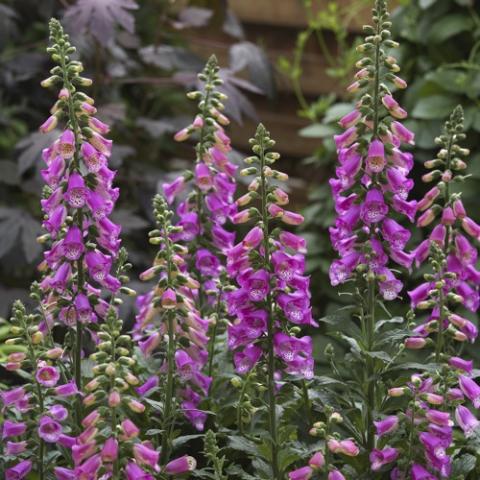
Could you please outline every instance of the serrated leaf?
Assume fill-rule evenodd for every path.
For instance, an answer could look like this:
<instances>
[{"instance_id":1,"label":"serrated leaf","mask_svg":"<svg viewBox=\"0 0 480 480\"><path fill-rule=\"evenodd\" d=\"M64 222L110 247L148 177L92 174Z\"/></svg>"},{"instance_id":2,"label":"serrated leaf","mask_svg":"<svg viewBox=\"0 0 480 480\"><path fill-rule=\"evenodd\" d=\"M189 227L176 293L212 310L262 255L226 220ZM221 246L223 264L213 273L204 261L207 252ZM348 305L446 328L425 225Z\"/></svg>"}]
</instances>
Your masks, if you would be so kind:
<instances>
[{"instance_id":1,"label":"serrated leaf","mask_svg":"<svg viewBox=\"0 0 480 480\"><path fill-rule=\"evenodd\" d=\"M228 437L228 446L235 450L244 452L250 455L257 455L258 451L257 445L253 442L249 440L244 437L232 435Z\"/></svg>"},{"instance_id":2,"label":"serrated leaf","mask_svg":"<svg viewBox=\"0 0 480 480\"><path fill-rule=\"evenodd\" d=\"M393 317L389 319L379 320L381 321L376 322L375 327L375 331L379 331L383 326L391 324L400 324L404 322L406 320L402 317L398 316L397 317Z\"/></svg>"},{"instance_id":3,"label":"serrated leaf","mask_svg":"<svg viewBox=\"0 0 480 480\"><path fill-rule=\"evenodd\" d=\"M451 474L453 478L454 475L462 475L466 476L469 473L475 468L476 464L476 456L466 453L459 457L455 458L452 465L452 470Z\"/></svg>"}]
</instances>

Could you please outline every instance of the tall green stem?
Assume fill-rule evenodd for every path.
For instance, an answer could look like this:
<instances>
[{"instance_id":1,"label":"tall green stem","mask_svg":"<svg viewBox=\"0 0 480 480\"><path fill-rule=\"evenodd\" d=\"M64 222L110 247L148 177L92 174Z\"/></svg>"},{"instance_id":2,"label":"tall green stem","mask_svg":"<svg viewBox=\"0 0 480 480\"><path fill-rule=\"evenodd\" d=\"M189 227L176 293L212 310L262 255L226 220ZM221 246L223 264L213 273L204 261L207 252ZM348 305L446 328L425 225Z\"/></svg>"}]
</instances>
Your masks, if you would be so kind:
<instances>
[{"instance_id":1,"label":"tall green stem","mask_svg":"<svg viewBox=\"0 0 480 480\"><path fill-rule=\"evenodd\" d=\"M63 74L64 84L69 93L67 101L69 121L74 137L75 146L73 160L73 169L79 171L80 167L80 159L79 154L81 145L80 130L77 117L75 111L73 96L75 89L70 81L66 63L66 55L63 51L60 62ZM75 334L74 373L75 381L79 390L82 390L81 359L83 344L83 326L77 316ZM77 262L77 285L76 294L83 293L84 290L85 276L82 256ZM80 428L82 416L82 404L80 396L76 403L77 428ZM79 229L83 230L83 213L81 209L78 209L75 219Z\"/></svg>"},{"instance_id":2,"label":"tall green stem","mask_svg":"<svg viewBox=\"0 0 480 480\"><path fill-rule=\"evenodd\" d=\"M368 355L366 364L367 370L366 374L367 378L367 395L366 430L366 441L368 450L374 449L375 437L375 433L373 421L373 413L375 409L376 391L375 368L374 359L369 356ZM367 352L369 353L374 350L375 328L375 285L374 280L368 280L368 302L366 323L367 331L367 343L366 341Z\"/></svg>"},{"instance_id":3,"label":"tall green stem","mask_svg":"<svg viewBox=\"0 0 480 480\"><path fill-rule=\"evenodd\" d=\"M175 376L175 334L174 330L175 310L167 310L166 314L167 320L168 338L167 361L167 381L163 417L162 455L162 462L166 464L169 458L171 447L171 435L173 430L174 420L173 404L174 402ZM167 284L168 288L172 288L172 258L173 254L171 246L171 242L166 224L164 222L163 229L163 234L165 239L165 243L167 263Z\"/></svg>"},{"instance_id":4,"label":"tall green stem","mask_svg":"<svg viewBox=\"0 0 480 480\"><path fill-rule=\"evenodd\" d=\"M212 377L214 360L215 351L216 339L218 328L218 324L220 319L220 315L222 310L222 289L220 286L217 296L216 309L215 313L216 317L210 337L209 342L209 356L207 376Z\"/></svg>"},{"instance_id":5,"label":"tall green stem","mask_svg":"<svg viewBox=\"0 0 480 480\"><path fill-rule=\"evenodd\" d=\"M438 364L444 345L444 327L445 317L444 313L445 299L445 295L442 288L439 295L439 316L438 331L435 348L435 360ZM446 170L450 170L451 163L453 140L453 132L450 136L447 149L446 162ZM452 226L447 224L446 230L447 232L443 250L444 255L447 256L450 247ZM444 199L444 207L448 207L450 203L450 188L449 182L445 182Z\"/></svg>"},{"instance_id":6,"label":"tall green stem","mask_svg":"<svg viewBox=\"0 0 480 480\"><path fill-rule=\"evenodd\" d=\"M268 402L269 426L271 441L271 461L273 480L281 480L278 462L278 444L277 427L276 408L275 381L274 377L275 369L274 344L274 309L273 300L269 289L266 300L268 309L267 332L267 344L268 354L267 358L268 382ZM267 183L265 175L265 146L261 145L260 159L262 199L261 208L263 235L264 259L264 265L266 270L270 271L270 265L269 220L267 206Z\"/></svg>"}]
</instances>

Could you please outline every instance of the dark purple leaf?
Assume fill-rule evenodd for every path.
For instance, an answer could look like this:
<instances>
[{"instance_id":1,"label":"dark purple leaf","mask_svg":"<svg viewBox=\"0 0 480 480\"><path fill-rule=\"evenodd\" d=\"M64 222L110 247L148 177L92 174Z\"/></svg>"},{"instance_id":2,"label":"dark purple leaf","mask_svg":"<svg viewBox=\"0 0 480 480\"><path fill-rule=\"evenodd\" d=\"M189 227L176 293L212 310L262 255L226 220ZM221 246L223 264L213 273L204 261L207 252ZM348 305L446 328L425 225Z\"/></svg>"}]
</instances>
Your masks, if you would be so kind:
<instances>
[{"instance_id":1,"label":"dark purple leaf","mask_svg":"<svg viewBox=\"0 0 480 480\"><path fill-rule=\"evenodd\" d=\"M41 245L35 240L42 232L41 224L28 214L24 212L21 217L21 238L23 250L28 263L32 263L40 254L42 250Z\"/></svg>"},{"instance_id":2,"label":"dark purple leaf","mask_svg":"<svg viewBox=\"0 0 480 480\"><path fill-rule=\"evenodd\" d=\"M41 154L43 149L49 147L60 134L58 130L55 130L46 134L38 132L34 132L27 136L17 143L16 148L20 153L17 160L17 166L19 175L25 173L28 169L36 164L40 166L42 161Z\"/></svg>"},{"instance_id":3,"label":"dark purple leaf","mask_svg":"<svg viewBox=\"0 0 480 480\"><path fill-rule=\"evenodd\" d=\"M203 66L203 62L195 55L184 48L167 45L155 46L151 45L142 48L138 51L141 58L145 63L167 70L176 70L199 71Z\"/></svg>"},{"instance_id":4,"label":"dark purple leaf","mask_svg":"<svg viewBox=\"0 0 480 480\"><path fill-rule=\"evenodd\" d=\"M245 69L248 70L251 82L253 83L269 96L273 95L275 91L275 85L271 65L264 51L256 45L247 41L233 44L229 51L230 61L230 67L232 71L237 72Z\"/></svg>"},{"instance_id":5,"label":"dark purple leaf","mask_svg":"<svg viewBox=\"0 0 480 480\"><path fill-rule=\"evenodd\" d=\"M185 8L179 13L177 21L173 22L173 26L178 29L193 27L197 28L202 27L207 25L213 13L210 9L192 6Z\"/></svg>"},{"instance_id":6,"label":"dark purple leaf","mask_svg":"<svg viewBox=\"0 0 480 480\"><path fill-rule=\"evenodd\" d=\"M233 11L229 8L227 8L225 15L224 23L222 28L224 32L231 36L240 40L245 38L244 31L240 21Z\"/></svg>"},{"instance_id":7,"label":"dark purple leaf","mask_svg":"<svg viewBox=\"0 0 480 480\"><path fill-rule=\"evenodd\" d=\"M17 185L19 181L17 166L15 162L10 161L6 160L2 160L0 163L0 170L1 174L0 177L0 182L9 185Z\"/></svg>"},{"instance_id":8,"label":"dark purple leaf","mask_svg":"<svg viewBox=\"0 0 480 480\"><path fill-rule=\"evenodd\" d=\"M113 37L115 32L115 28L118 24L130 33L134 33L135 20L133 15L130 10L138 9L138 4L133 0L78 0L77 3L67 9L64 18L68 29L75 34L82 33L86 31L98 40L102 45L106 45Z\"/></svg>"},{"instance_id":9,"label":"dark purple leaf","mask_svg":"<svg viewBox=\"0 0 480 480\"><path fill-rule=\"evenodd\" d=\"M122 231L127 233L136 230L140 230L148 227L151 224L143 218L135 214L132 210L128 209L116 209L112 214L112 220L122 226Z\"/></svg>"}]
</instances>

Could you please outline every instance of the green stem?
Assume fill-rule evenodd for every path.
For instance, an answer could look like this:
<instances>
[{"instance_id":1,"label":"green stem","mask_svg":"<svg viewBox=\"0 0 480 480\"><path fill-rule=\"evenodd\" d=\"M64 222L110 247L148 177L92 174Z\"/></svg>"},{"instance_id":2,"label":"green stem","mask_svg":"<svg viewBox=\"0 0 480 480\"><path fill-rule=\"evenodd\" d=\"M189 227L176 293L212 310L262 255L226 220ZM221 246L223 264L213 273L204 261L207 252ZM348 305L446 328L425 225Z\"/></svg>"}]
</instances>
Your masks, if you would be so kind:
<instances>
[{"instance_id":1,"label":"green stem","mask_svg":"<svg viewBox=\"0 0 480 480\"><path fill-rule=\"evenodd\" d=\"M274 306L272 296L269 288L266 300L268 309L267 332L267 348L268 350L267 361L268 403L269 427L271 442L271 461L273 480L280 480L281 476L278 461L278 446L277 427L276 406L275 383L274 375L275 371L274 340ZM269 220L267 206L267 181L264 173L265 165L265 146L261 145L260 161L262 201L261 208L263 235L264 259L265 269L270 270L270 249L269 238L270 234L269 229Z\"/></svg>"},{"instance_id":2,"label":"green stem","mask_svg":"<svg viewBox=\"0 0 480 480\"><path fill-rule=\"evenodd\" d=\"M368 355L366 365L367 386L366 425L366 440L367 448L370 452L373 447L374 449L375 439L375 433L373 421L373 413L375 409L376 390L375 369L374 359L369 356ZM374 280L368 280L368 298L367 325L367 340L366 344L367 352L370 353L374 349L375 327L375 285Z\"/></svg>"},{"instance_id":3,"label":"green stem","mask_svg":"<svg viewBox=\"0 0 480 480\"><path fill-rule=\"evenodd\" d=\"M443 351L444 345L444 324L445 318L444 314L445 298L444 292L442 287L439 296L439 318L438 331L435 348L435 360L438 364L440 361L440 357ZM449 170L451 165L452 149L454 141L453 142L454 132L450 136L447 150L445 170ZM444 255L447 256L449 251L451 239L452 228L449 224L447 227L447 232L443 250ZM444 207L448 207L450 203L450 182L445 182L444 199ZM444 272L442 268L442 277Z\"/></svg>"},{"instance_id":4,"label":"green stem","mask_svg":"<svg viewBox=\"0 0 480 480\"><path fill-rule=\"evenodd\" d=\"M312 410L312 404L310 399L309 396L307 384L305 380L301 380L302 395L304 403L309 426L311 426L313 423L312 413L311 408Z\"/></svg>"},{"instance_id":5,"label":"green stem","mask_svg":"<svg viewBox=\"0 0 480 480\"><path fill-rule=\"evenodd\" d=\"M79 151L81 146L80 129L75 111L73 96L75 89L71 83L67 69L65 52L62 53L60 62L63 74L64 84L69 93L67 101L69 121L74 135L75 146L73 160L73 169L79 171L80 165ZM81 364L82 360L81 357L83 345L83 328L81 323L77 317L76 323L74 363L74 375L77 388L81 391L82 385ZM83 293L84 289L85 276L82 256L77 262L77 287L76 294ZM79 396L76 405L77 428L81 429L81 424L83 405ZM76 216L77 226L81 231L83 228L83 211L79 209Z\"/></svg>"},{"instance_id":6,"label":"green stem","mask_svg":"<svg viewBox=\"0 0 480 480\"><path fill-rule=\"evenodd\" d=\"M167 362L167 381L163 417L163 427L162 448L161 452L162 456L162 461L165 465L168 461L171 449L171 437L173 429L175 416L173 410L175 382L175 343L174 320L175 310L168 310L166 313L167 319L168 339ZM167 284L168 288L172 288L172 259L173 253L171 247L171 242L166 224L163 227L165 242L167 265Z\"/></svg>"},{"instance_id":7,"label":"green stem","mask_svg":"<svg viewBox=\"0 0 480 480\"><path fill-rule=\"evenodd\" d=\"M406 464L406 468L405 473L408 473L410 469L410 465L412 464L414 449L415 437L415 430L416 432L415 426L416 404L416 394L414 394L411 407L410 424L410 431L408 444L408 460Z\"/></svg>"},{"instance_id":8,"label":"green stem","mask_svg":"<svg viewBox=\"0 0 480 480\"><path fill-rule=\"evenodd\" d=\"M374 108L373 131L373 138L378 138L379 116L379 111L380 107L379 102L380 98L380 55L381 53L380 42L377 42L375 49L375 67L374 90L374 97L373 102ZM381 27L380 23L377 23L377 36L381 35L380 34Z\"/></svg>"},{"instance_id":9,"label":"green stem","mask_svg":"<svg viewBox=\"0 0 480 480\"><path fill-rule=\"evenodd\" d=\"M220 315L222 310L222 301L221 303L222 293L223 293L221 287L219 287L219 291L217 296L216 311L215 322L211 334L209 341L209 358L207 374L210 377L212 377L213 371L214 356L215 354L216 338L218 329L218 324L220 319Z\"/></svg>"}]
</instances>

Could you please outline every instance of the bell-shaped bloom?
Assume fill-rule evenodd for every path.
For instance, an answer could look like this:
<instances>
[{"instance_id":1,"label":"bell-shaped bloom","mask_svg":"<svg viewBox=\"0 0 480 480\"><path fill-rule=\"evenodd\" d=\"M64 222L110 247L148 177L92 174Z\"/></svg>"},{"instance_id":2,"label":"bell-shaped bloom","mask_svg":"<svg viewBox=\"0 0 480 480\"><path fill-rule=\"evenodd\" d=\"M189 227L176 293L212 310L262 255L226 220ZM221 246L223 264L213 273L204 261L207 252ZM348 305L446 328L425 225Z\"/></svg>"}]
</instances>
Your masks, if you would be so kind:
<instances>
[{"instance_id":1,"label":"bell-shaped bloom","mask_svg":"<svg viewBox=\"0 0 480 480\"><path fill-rule=\"evenodd\" d=\"M369 456L372 471L376 471L380 470L383 466L393 462L398 458L398 449L391 447L386 447L381 450L379 449L373 449Z\"/></svg>"},{"instance_id":2,"label":"bell-shaped bloom","mask_svg":"<svg viewBox=\"0 0 480 480\"><path fill-rule=\"evenodd\" d=\"M38 432L39 437L43 439L46 443L56 443L58 440L62 432L62 426L57 421L52 418L48 416L42 416L39 421Z\"/></svg>"},{"instance_id":3,"label":"bell-shaped bloom","mask_svg":"<svg viewBox=\"0 0 480 480\"><path fill-rule=\"evenodd\" d=\"M467 439L472 436L480 424L480 422L466 406L458 405L455 411L455 417L457 424L461 427Z\"/></svg>"},{"instance_id":4,"label":"bell-shaped bloom","mask_svg":"<svg viewBox=\"0 0 480 480\"><path fill-rule=\"evenodd\" d=\"M480 386L471 378L464 375L459 375L459 385L461 389L464 394L473 404L475 408L480 408Z\"/></svg>"},{"instance_id":5,"label":"bell-shaped bloom","mask_svg":"<svg viewBox=\"0 0 480 480\"><path fill-rule=\"evenodd\" d=\"M380 437L387 434L394 432L398 428L399 424L399 419L396 415L392 415L378 421L373 421L376 429L376 434Z\"/></svg>"},{"instance_id":6,"label":"bell-shaped bloom","mask_svg":"<svg viewBox=\"0 0 480 480\"><path fill-rule=\"evenodd\" d=\"M384 200L383 195L380 190L376 189L372 189L368 191L368 192L362 205L361 212L361 216L363 221L367 224L377 223L384 219L388 212L388 207Z\"/></svg>"},{"instance_id":7,"label":"bell-shaped bloom","mask_svg":"<svg viewBox=\"0 0 480 480\"><path fill-rule=\"evenodd\" d=\"M195 470L196 466L196 460L190 456L185 455L169 462L165 467L165 473L172 475L179 475Z\"/></svg>"}]
</instances>

